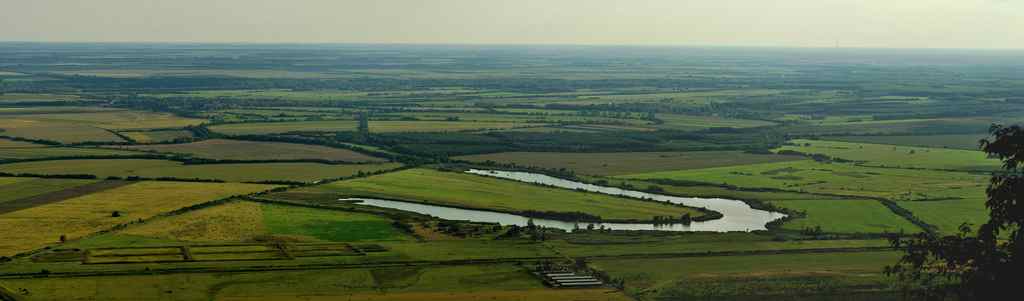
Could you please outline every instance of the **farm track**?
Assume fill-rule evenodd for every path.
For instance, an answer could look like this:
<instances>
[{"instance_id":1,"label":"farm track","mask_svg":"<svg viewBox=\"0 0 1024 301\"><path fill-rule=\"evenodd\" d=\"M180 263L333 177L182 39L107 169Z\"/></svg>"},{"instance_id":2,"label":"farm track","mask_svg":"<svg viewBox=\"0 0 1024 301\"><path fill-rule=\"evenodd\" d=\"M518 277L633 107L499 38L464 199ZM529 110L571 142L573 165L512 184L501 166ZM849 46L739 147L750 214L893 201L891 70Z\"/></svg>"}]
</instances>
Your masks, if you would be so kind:
<instances>
[{"instance_id":1,"label":"farm track","mask_svg":"<svg viewBox=\"0 0 1024 301\"><path fill-rule=\"evenodd\" d=\"M16 211L58 202L73 198L129 185L135 182L129 181L108 180L99 182L70 188L7 202L0 203L0 214L10 213Z\"/></svg>"},{"instance_id":2,"label":"farm track","mask_svg":"<svg viewBox=\"0 0 1024 301\"><path fill-rule=\"evenodd\" d=\"M196 273L232 273L316 270L339 269L365 269L399 267L415 267L477 265L565 260L566 257L550 256L540 257L505 258L495 259L466 259L435 261L402 261L367 263L327 264L306 264L283 266L257 266L230 268L204 267L186 267L162 269L136 270L120 270L77 272L51 272L47 274L27 273L0 274L0 279L57 278L96 277ZM585 259L650 259L673 258L769 255L802 254L843 253L882 252L893 250L887 247L857 247L853 248L828 248L785 250L725 251L721 252L687 253L635 254L599 256L589 256Z\"/></svg>"}]
</instances>

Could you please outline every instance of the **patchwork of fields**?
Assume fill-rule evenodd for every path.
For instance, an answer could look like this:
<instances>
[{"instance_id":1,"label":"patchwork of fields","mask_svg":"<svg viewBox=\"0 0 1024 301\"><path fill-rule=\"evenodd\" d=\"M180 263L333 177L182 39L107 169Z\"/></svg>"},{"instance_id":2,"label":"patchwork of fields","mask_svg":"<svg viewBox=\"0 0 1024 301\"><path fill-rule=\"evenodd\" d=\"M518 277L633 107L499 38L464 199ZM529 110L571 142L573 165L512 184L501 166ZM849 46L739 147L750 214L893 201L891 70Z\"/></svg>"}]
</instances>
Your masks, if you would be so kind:
<instances>
[{"instance_id":1,"label":"patchwork of fields","mask_svg":"<svg viewBox=\"0 0 1024 301\"><path fill-rule=\"evenodd\" d=\"M359 153L350 150L311 145L271 142L258 142L234 140L213 139L184 144L170 144L135 146L125 147L128 149L141 150L157 152L182 154L199 158L225 160L302 160L300 159L351 162L380 162L384 160Z\"/></svg>"},{"instance_id":2,"label":"patchwork of fields","mask_svg":"<svg viewBox=\"0 0 1024 301\"><path fill-rule=\"evenodd\" d=\"M7 229L0 236L0 255L8 256L60 242L62 237L69 240L81 238L95 232L104 230L140 219L148 219L160 214L230 196L248 194L269 189L274 186L246 184L192 183L170 182L140 182L134 184L90 194L70 198L56 203L0 214L0 228Z\"/></svg>"},{"instance_id":3,"label":"patchwork of fields","mask_svg":"<svg viewBox=\"0 0 1024 301\"><path fill-rule=\"evenodd\" d=\"M93 159L89 160L61 160L59 166L50 161L42 161L4 164L0 164L0 172L52 175L84 174L102 177L130 177L161 178L166 177L184 179L220 180L231 182L287 181L313 182L318 180L353 176L361 172L367 173L398 168L401 164L391 163L369 164L340 164L336 165L316 163L254 163L190 165L167 160L133 159Z\"/></svg>"},{"instance_id":4,"label":"patchwork of fields","mask_svg":"<svg viewBox=\"0 0 1024 301\"><path fill-rule=\"evenodd\" d=\"M899 300L897 279L883 272L901 256L888 240L895 233L954 234L964 222L976 228L989 220L986 189L1003 163L978 148L991 125L1024 123L1022 60L1007 52L971 56L969 51L759 49L646 47L418 45L84 45L0 43L0 299L32 300L639 300ZM353 196L580 222L578 229L545 228L546 222L505 225L478 220L452 220L345 200ZM465 173L469 168L529 172L580 182L573 190ZM613 195L616 187L649 199L653 194L705 198L689 204L706 204L723 212ZM600 280L600 284L572 290L545 286L549 272ZM723 223L756 224L758 231L698 232L705 218ZM589 222L626 222L644 230L611 230Z\"/></svg>"}]
</instances>

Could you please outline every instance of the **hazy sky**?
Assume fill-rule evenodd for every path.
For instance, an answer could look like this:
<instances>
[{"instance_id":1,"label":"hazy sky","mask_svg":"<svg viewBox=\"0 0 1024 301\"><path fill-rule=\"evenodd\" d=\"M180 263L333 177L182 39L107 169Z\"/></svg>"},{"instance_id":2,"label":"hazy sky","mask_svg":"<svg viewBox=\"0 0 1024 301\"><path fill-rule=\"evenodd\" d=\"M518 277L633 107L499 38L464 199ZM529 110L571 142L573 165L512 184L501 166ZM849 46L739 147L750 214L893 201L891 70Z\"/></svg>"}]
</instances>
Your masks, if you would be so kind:
<instances>
[{"instance_id":1,"label":"hazy sky","mask_svg":"<svg viewBox=\"0 0 1024 301\"><path fill-rule=\"evenodd\" d=\"M312 43L357 42L380 43L473 43L704 45L833 47L837 41L843 47L944 48L1024 48L1024 0L364 0L0 0L0 41L29 41L295 42Z\"/></svg>"}]
</instances>

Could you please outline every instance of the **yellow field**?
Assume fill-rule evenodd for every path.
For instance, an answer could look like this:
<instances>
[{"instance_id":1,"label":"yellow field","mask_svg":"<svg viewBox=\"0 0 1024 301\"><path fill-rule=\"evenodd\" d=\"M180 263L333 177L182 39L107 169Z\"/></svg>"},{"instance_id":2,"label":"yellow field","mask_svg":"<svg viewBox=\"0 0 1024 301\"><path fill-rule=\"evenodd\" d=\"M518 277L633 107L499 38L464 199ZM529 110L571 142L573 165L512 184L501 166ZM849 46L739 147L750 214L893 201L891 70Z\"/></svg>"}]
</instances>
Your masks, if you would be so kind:
<instances>
[{"instance_id":1,"label":"yellow field","mask_svg":"<svg viewBox=\"0 0 1024 301\"><path fill-rule=\"evenodd\" d=\"M131 131L121 132L119 133L140 143L149 143L169 141L179 138L192 138L193 136L190 131L182 130L162 130L160 131Z\"/></svg>"},{"instance_id":2,"label":"yellow field","mask_svg":"<svg viewBox=\"0 0 1024 301\"><path fill-rule=\"evenodd\" d=\"M117 234L134 235L184 241L244 241L250 239L255 234L264 233L263 212L261 204L252 202L234 202L186 213L181 215L153 220L144 224L131 227Z\"/></svg>"},{"instance_id":3,"label":"yellow field","mask_svg":"<svg viewBox=\"0 0 1024 301\"><path fill-rule=\"evenodd\" d=\"M58 242L61 235L66 235L68 239L80 238L89 234L121 224L137 220L150 218L159 214L201 203L234 195L246 194L273 188L267 185L211 183L156 182L140 182L134 184L38 207L31 208L0 215L0 256L7 256L40 248ZM111 217L114 211L120 211L121 217Z\"/></svg>"},{"instance_id":4,"label":"yellow field","mask_svg":"<svg viewBox=\"0 0 1024 301\"><path fill-rule=\"evenodd\" d=\"M36 112L27 112L23 114L14 114L0 118L0 129L4 130L0 134L8 136L59 141L65 143L73 143L89 141L121 141L123 140L107 130L117 130L159 128L177 128L200 123L204 120L178 117L170 114L133 111L125 110L84 110L80 112L64 112L58 111L51 113L44 110Z\"/></svg>"}]
</instances>

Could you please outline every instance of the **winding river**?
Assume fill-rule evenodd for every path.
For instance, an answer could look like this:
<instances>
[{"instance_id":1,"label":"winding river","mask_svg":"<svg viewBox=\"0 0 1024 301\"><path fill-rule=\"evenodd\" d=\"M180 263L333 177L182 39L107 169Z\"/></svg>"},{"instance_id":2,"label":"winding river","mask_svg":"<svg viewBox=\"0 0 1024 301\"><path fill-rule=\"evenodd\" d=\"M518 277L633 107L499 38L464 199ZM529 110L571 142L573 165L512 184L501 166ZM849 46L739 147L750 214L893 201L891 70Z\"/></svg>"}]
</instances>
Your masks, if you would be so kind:
<instances>
[{"instance_id":1,"label":"winding river","mask_svg":"<svg viewBox=\"0 0 1024 301\"><path fill-rule=\"evenodd\" d=\"M724 218L709 221L695 222L688 225L680 224L637 224L615 223L594 223L595 227L603 227L615 230L701 231L718 232L764 230L767 223L786 216L785 214L755 209L741 201L715 198L697 198L670 196L576 182L535 173L473 169L466 172L473 174L576 190L582 190L610 195L653 200L695 207L701 207L722 213ZM456 208L398 201L363 198L350 199L364 205L408 211L429 215L444 219L499 223L505 225L514 225L525 226L530 218L512 214L487 211ZM534 223L539 226L569 230L588 227L589 223L577 223L554 220L533 218Z\"/></svg>"}]
</instances>

